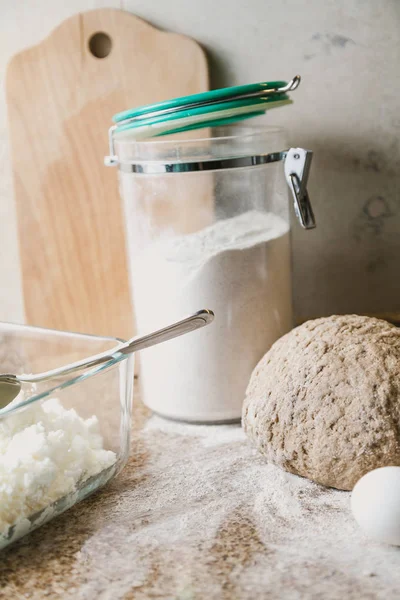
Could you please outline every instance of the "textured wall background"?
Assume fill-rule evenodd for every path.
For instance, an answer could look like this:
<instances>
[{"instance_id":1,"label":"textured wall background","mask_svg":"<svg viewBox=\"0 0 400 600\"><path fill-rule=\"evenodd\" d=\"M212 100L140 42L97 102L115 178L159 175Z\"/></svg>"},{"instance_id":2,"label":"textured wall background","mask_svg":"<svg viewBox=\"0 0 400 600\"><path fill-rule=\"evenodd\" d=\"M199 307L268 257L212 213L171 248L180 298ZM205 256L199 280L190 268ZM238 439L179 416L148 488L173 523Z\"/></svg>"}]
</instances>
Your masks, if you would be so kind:
<instances>
[{"instance_id":1,"label":"textured wall background","mask_svg":"<svg viewBox=\"0 0 400 600\"><path fill-rule=\"evenodd\" d=\"M190 35L199 41L209 53L212 86L223 86L262 80L287 79L299 71L304 82L294 96L295 104L289 108L271 112L267 117L268 123L285 125L290 145L300 145L314 150L315 156L309 189L319 227L308 233L294 226L295 287L296 312L299 318L339 312L400 313L400 281L398 263L400 256L400 205L399 144L400 124L399 107L400 85L400 2L396 0L279 0L249 0L245 3L228 0L205 0L199 3L188 0L124 0L120 1L58 0L0 0L0 87L2 91L7 62L12 54L39 41L63 19L78 11L107 6L129 10L159 27ZM3 91L0 100L0 320L24 321L10 167L8 159L5 104Z\"/></svg>"}]
</instances>

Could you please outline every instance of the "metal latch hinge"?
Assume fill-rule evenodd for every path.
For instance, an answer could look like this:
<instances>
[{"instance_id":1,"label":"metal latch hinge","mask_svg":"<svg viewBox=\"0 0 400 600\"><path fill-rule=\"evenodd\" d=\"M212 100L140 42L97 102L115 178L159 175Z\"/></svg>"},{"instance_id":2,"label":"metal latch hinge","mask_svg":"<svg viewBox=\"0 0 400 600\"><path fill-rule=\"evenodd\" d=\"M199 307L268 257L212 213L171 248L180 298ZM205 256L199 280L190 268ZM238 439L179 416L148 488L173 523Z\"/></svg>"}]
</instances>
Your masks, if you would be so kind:
<instances>
[{"instance_id":1,"label":"metal latch hinge","mask_svg":"<svg viewBox=\"0 0 400 600\"><path fill-rule=\"evenodd\" d=\"M307 189L307 184L312 158L312 151L307 150L300 148L290 148L287 152L284 165L284 170L287 183L291 191L293 196L295 213L302 227L306 229L313 229L316 225L315 220Z\"/></svg>"}]
</instances>

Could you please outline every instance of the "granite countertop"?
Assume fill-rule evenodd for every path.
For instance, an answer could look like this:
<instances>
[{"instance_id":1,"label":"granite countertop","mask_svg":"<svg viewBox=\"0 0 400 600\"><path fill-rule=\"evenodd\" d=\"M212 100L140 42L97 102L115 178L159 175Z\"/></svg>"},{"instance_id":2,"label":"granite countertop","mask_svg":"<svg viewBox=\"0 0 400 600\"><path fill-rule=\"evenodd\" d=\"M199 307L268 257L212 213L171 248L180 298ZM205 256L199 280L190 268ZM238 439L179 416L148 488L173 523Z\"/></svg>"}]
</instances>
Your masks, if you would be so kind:
<instances>
[{"instance_id":1,"label":"granite countertop","mask_svg":"<svg viewBox=\"0 0 400 600\"><path fill-rule=\"evenodd\" d=\"M400 591L400 549L378 545L365 539L350 516L348 493L323 488L266 464L246 440L239 425L221 426L189 426L166 421L150 414L136 398L131 457L123 472L104 489L2 552L0 570L0 597L19 598L130 599L166 598L273 599L398 599Z\"/></svg>"}]
</instances>

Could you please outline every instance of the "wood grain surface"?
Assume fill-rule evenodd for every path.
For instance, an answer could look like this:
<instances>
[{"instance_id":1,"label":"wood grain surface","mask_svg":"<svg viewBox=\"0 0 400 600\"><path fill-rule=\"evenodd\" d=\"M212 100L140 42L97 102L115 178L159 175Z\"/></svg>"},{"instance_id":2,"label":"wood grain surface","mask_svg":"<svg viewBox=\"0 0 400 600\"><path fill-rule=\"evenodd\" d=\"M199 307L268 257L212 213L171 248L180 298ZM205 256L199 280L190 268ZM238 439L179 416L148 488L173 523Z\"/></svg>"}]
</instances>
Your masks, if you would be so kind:
<instances>
[{"instance_id":1,"label":"wood grain surface","mask_svg":"<svg viewBox=\"0 0 400 600\"><path fill-rule=\"evenodd\" d=\"M160 31L130 13L112 9L100 9L79 14L66 20L41 43L14 56L7 70L6 89L26 319L29 324L126 338L134 333L133 312L130 300L123 217L119 196L116 170L104 168L103 159L107 151L107 131L114 113L127 108L176 96L205 91L209 85L205 54L196 42L184 36ZM93 38L99 31L109 37Z\"/></svg>"}]
</instances>

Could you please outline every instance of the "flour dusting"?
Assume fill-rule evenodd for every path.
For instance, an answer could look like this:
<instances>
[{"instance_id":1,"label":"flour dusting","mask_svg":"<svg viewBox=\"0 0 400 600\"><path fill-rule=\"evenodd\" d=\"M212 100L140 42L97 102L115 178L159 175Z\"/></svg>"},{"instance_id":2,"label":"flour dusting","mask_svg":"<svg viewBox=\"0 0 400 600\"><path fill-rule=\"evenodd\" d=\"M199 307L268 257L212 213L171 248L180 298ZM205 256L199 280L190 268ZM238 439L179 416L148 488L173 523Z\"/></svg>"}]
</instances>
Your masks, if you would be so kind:
<instances>
[{"instance_id":1,"label":"flour dusting","mask_svg":"<svg viewBox=\"0 0 400 600\"><path fill-rule=\"evenodd\" d=\"M128 488L121 487L118 507L113 506L112 522L86 541L76 563L85 575L82 599L106 588L114 600L122 599L135 585L135 598L141 600L151 596L184 598L211 597L251 599L257 597L281 600L283 588L292 592L284 598L322 598L335 600L339 597L396 599L400 584L399 555L396 549L376 544L365 539L350 514L349 493L321 487L305 479L294 476L266 463L259 453L252 448L237 425L213 426L190 426L152 417L140 434L136 448L142 452L143 464L135 462L135 470L125 472Z\"/></svg>"}]
</instances>

